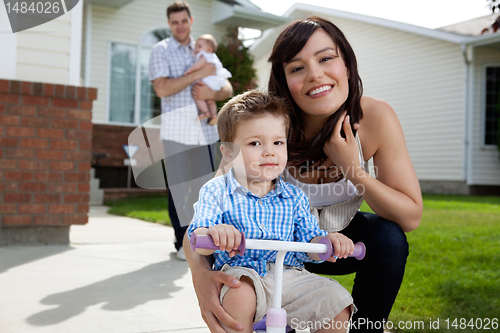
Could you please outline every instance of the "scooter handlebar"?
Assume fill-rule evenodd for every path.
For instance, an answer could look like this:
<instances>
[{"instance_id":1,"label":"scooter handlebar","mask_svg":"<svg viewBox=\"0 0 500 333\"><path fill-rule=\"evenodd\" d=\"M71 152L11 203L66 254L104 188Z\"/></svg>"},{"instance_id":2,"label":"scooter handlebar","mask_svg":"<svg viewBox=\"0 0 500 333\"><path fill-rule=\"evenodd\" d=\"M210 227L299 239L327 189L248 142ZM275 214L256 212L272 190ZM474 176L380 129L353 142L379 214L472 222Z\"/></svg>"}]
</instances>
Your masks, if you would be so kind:
<instances>
[{"instance_id":1,"label":"scooter handlebar","mask_svg":"<svg viewBox=\"0 0 500 333\"><path fill-rule=\"evenodd\" d=\"M215 245L211 235L196 235L194 232L191 236L190 241L191 248L193 252L197 249L219 250L219 247ZM326 237L322 237L318 243L326 245L326 251L318 253L321 260L326 260L333 256L334 250L330 240ZM359 242L354 245L354 251L352 255L349 255L349 257L353 257L358 260L362 260L366 253L366 247L363 242ZM240 245L238 249L240 255L243 255L245 251L247 242L245 238L243 231ZM271 246L267 250L281 250ZM253 245L260 240L251 240ZM271 241L274 242L281 242L279 241Z\"/></svg>"}]
</instances>

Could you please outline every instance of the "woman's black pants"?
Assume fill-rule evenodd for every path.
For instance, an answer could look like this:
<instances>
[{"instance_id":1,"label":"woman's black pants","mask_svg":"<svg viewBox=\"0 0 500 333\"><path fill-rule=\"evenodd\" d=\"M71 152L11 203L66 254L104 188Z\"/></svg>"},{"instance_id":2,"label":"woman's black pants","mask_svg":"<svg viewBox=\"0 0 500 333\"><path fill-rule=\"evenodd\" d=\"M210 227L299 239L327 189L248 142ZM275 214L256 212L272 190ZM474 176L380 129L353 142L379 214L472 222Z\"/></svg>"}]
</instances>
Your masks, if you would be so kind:
<instances>
[{"instance_id":1,"label":"woman's black pants","mask_svg":"<svg viewBox=\"0 0 500 333\"><path fill-rule=\"evenodd\" d=\"M397 224L379 217L372 213L358 212L350 223L341 233L347 236L355 243L362 241L366 246L366 255L364 259L359 261L354 258L341 259L334 263L326 262L320 264L306 263L306 269L311 272L332 275L341 275L356 273L352 293L354 303L358 310L354 316L350 332L383 332L383 323L386 322L399 290L403 279L408 252L408 245L405 233Z\"/></svg>"}]
</instances>

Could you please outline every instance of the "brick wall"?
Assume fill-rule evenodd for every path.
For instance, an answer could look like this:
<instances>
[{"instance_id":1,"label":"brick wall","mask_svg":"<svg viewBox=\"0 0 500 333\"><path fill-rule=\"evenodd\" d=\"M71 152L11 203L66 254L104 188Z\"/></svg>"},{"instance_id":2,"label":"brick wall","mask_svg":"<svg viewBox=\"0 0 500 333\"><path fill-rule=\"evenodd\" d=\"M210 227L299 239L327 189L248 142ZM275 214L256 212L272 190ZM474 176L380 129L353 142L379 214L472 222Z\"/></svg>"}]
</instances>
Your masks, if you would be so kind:
<instances>
[{"instance_id":1,"label":"brick wall","mask_svg":"<svg viewBox=\"0 0 500 333\"><path fill-rule=\"evenodd\" d=\"M88 220L90 181L92 126L92 103L97 97L97 90L93 88L4 80L0 80L0 244L23 243L67 243L69 239L69 226L73 224L85 224Z\"/></svg>"}]
</instances>

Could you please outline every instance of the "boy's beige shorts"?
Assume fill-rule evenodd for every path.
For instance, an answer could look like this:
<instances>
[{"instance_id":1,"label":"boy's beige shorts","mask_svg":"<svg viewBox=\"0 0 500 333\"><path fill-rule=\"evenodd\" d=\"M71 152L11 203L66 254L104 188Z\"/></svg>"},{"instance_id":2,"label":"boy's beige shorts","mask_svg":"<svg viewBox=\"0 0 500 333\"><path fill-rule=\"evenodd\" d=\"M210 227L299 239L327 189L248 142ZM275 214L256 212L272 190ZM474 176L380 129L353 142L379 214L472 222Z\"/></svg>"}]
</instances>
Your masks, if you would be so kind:
<instances>
[{"instance_id":1,"label":"boy's beige shorts","mask_svg":"<svg viewBox=\"0 0 500 333\"><path fill-rule=\"evenodd\" d=\"M344 309L350 307L352 316L356 310L351 296L348 291L333 279L316 275L300 268L285 266L283 278L282 307L288 312L287 324L293 328L308 323L315 323L315 327L311 327L311 332L321 329L320 323L328 323ZM267 263L268 274L262 278L254 269L243 267L233 267L226 265L222 266L222 271L239 279L243 276L250 278L253 282L257 298L256 312L254 322L261 321L268 308L272 307L272 303L274 292L274 263ZM220 299L221 304L230 287L224 285L221 290Z\"/></svg>"}]
</instances>

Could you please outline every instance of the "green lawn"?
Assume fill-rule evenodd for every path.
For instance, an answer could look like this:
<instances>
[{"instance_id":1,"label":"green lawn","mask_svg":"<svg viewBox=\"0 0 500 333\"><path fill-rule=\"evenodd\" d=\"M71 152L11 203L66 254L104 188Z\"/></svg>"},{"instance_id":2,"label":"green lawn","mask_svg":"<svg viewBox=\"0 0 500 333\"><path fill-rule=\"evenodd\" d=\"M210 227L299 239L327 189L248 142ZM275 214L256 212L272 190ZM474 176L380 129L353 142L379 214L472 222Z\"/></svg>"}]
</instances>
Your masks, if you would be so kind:
<instances>
[{"instance_id":1,"label":"green lawn","mask_svg":"<svg viewBox=\"0 0 500 333\"><path fill-rule=\"evenodd\" d=\"M480 332L476 325L482 323L484 329L489 322L490 332L500 331L498 320L500 320L500 197L480 197L424 195L424 211L420 227L407 235L410 246L410 251L404 280L389 319L394 325L394 332L447 332L456 330L463 332ZM167 196L135 198L105 203L112 207L110 214L124 215L169 225ZM352 288L354 274L334 277L349 290ZM440 320L440 329L430 329L431 317L433 321ZM395 329L401 324L406 327L420 325L421 329ZM364 203L361 210L370 211L369 207ZM474 319L474 329L470 324L470 319Z\"/></svg>"},{"instance_id":2,"label":"green lawn","mask_svg":"<svg viewBox=\"0 0 500 333\"><path fill-rule=\"evenodd\" d=\"M160 223L160 224L171 225L168 213L168 195L162 196L149 196L129 198L113 201L106 201L104 205L111 207L107 213L141 219L146 221Z\"/></svg>"}]
</instances>

